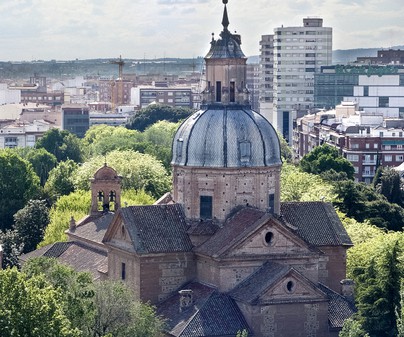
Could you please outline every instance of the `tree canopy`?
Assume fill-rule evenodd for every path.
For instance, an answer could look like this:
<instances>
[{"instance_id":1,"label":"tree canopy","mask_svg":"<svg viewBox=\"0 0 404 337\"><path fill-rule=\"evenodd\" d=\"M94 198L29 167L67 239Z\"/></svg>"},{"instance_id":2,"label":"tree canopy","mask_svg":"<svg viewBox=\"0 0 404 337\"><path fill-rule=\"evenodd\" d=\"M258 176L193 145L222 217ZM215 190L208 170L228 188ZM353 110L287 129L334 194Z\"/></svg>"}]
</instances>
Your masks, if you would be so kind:
<instances>
[{"instance_id":1,"label":"tree canopy","mask_svg":"<svg viewBox=\"0 0 404 337\"><path fill-rule=\"evenodd\" d=\"M74 184L74 180L75 174L78 169L78 165L72 160L66 160L59 163L55 168L50 171L48 179L44 187L44 191L51 200L56 200L59 196L67 195L74 191L75 187Z\"/></svg>"},{"instance_id":2,"label":"tree canopy","mask_svg":"<svg viewBox=\"0 0 404 337\"><path fill-rule=\"evenodd\" d=\"M53 128L48 131L36 142L35 147L38 149L42 148L55 156L58 162L63 161L70 159L79 164L82 160L82 154L81 150L80 141L78 137L66 130L61 130Z\"/></svg>"},{"instance_id":3,"label":"tree canopy","mask_svg":"<svg viewBox=\"0 0 404 337\"><path fill-rule=\"evenodd\" d=\"M60 293L50 285L42 275L28 277L25 273L21 273L16 269L7 269L5 270L0 270L0 324L2 337L28 336L35 337L80 337L80 331L72 326L63 309L63 304L60 300Z\"/></svg>"},{"instance_id":4,"label":"tree canopy","mask_svg":"<svg viewBox=\"0 0 404 337\"><path fill-rule=\"evenodd\" d=\"M193 111L188 108L176 107L172 107L167 105L153 104L137 112L135 116L130 119L127 124L127 128L140 131L144 131L148 127L157 122L165 120L166 121L176 123L188 117Z\"/></svg>"},{"instance_id":5,"label":"tree canopy","mask_svg":"<svg viewBox=\"0 0 404 337\"><path fill-rule=\"evenodd\" d=\"M120 176L122 176L122 188L126 190L133 189L137 191L143 190L150 193L153 197L158 198L171 189L171 179L167 172L160 161L156 160L153 156L129 150L123 151L113 151L107 154L106 157L96 156L89 160L79 167L75 179L75 185L77 189L89 190L90 186L89 178L93 177L95 173L105 162L110 163Z\"/></svg>"},{"instance_id":6,"label":"tree canopy","mask_svg":"<svg viewBox=\"0 0 404 337\"><path fill-rule=\"evenodd\" d=\"M23 208L30 199L34 199L39 193L40 189L39 178L35 173L30 163L11 151L7 150L0 150L0 188L3 197L0 206L0 230L11 228L13 221L13 215L19 210Z\"/></svg>"},{"instance_id":7,"label":"tree canopy","mask_svg":"<svg viewBox=\"0 0 404 337\"><path fill-rule=\"evenodd\" d=\"M348 178L349 179L353 179L354 173L354 168L352 164L346 159L340 156L337 149L326 144L316 147L310 152L303 157L300 162L300 166L302 170L309 173L318 174L332 169L336 172L345 172Z\"/></svg>"}]
</instances>

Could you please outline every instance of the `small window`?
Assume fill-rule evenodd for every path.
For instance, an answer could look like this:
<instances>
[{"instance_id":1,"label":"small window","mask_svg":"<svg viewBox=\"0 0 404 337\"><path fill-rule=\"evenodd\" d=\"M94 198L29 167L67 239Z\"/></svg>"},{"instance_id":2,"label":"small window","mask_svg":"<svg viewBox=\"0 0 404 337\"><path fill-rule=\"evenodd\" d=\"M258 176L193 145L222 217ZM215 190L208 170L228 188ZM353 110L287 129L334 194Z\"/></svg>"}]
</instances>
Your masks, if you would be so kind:
<instances>
[{"instance_id":1,"label":"small window","mask_svg":"<svg viewBox=\"0 0 404 337\"><path fill-rule=\"evenodd\" d=\"M270 195L269 193L268 204L268 212L273 214L274 212L274 208L275 196L272 192Z\"/></svg>"},{"instance_id":2,"label":"small window","mask_svg":"<svg viewBox=\"0 0 404 337\"><path fill-rule=\"evenodd\" d=\"M212 203L213 199L212 196L200 196L200 218L203 219L212 219Z\"/></svg>"},{"instance_id":3,"label":"small window","mask_svg":"<svg viewBox=\"0 0 404 337\"><path fill-rule=\"evenodd\" d=\"M247 141L245 141L239 143L240 149L240 158L241 162L249 162L251 158L251 143Z\"/></svg>"},{"instance_id":4,"label":"small window","mask_svg":"<svg viewBox=\"0 0 404 337\"><path fill-rule=\"evenodd\" d=\"M124 280L126 279L126 264L122 262L121 267L121 279Z\"/></svg>"},{"instance_id":5,"label":"small window","mask_svg":"<svg viewBox=\"0 0 404 337\"><path fill-rule=\"evenodd\" d=\"M265 242L267 245L271 245L273 242L274 236L273 232L267 232L265 235Z\"/></svg>"},{"instance_id":6,"label":"small window","mask_svg":"<svg viewBox=\"0 0 404 337\"><path fill-rule=\"evenodd\" d=\"M295 283L292 281L288 281L286 285L286 288L289 293L292 293L294 291L295 287Z\"/></svg>"}]
</instances>

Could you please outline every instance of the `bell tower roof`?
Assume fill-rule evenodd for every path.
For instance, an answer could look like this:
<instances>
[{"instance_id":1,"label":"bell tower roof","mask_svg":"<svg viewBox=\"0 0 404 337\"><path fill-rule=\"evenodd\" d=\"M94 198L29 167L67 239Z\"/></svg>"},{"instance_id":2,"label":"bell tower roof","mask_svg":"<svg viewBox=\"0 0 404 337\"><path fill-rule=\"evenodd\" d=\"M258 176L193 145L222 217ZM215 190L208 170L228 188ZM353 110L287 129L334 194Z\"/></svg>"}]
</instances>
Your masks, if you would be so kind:
<instances>
[{"instance_id":1,"label":"bell tower roof","mask_svg":"<svg viewBox=\"0 0 404 337\"><path fill-rule=\"evenodd\" d=\"M241 43L241 36L238 34L233 34L228 30L229 22L227 7L228 0L223 0L224 8L223 18L222 20L223 30L220 34L220 38L216 40L214 38L214 33L212 38L210 51L208 53L205 57L205 60L210 59L236 58L247 59L240 47Z\"/></svg>"}]
</instances>

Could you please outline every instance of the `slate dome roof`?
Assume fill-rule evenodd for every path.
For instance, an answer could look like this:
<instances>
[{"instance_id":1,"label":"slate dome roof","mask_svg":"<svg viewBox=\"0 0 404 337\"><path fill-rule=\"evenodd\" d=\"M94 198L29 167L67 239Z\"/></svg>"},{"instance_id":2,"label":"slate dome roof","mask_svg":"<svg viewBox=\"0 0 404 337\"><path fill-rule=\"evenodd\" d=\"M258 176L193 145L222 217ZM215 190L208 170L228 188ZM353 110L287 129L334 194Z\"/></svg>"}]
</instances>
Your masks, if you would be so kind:
<instances>
[{"instance_id":1,"label":"slate dome roof","mask_svg":"<svg viewBox=\"0 0 404 337\"><path fill-rule=\"evenodd\" d=\"M198 111L185 120L176 132L173 142L173 154L172 165L199 167L226 167L230 168L245 167L261 167L276 166L281 164L281 160L279 139L276 132L272 126L264 117L245 106L211 106L204 110Z\"/></svg>"}]
</instances>

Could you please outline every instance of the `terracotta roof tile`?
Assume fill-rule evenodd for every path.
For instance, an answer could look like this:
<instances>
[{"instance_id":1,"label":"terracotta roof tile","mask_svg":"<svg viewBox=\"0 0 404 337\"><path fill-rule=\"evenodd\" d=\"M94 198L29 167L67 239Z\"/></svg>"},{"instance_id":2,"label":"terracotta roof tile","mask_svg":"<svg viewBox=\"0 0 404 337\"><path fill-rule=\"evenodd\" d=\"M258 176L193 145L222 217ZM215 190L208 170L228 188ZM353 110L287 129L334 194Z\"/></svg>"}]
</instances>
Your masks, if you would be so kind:
<instances>
[{"instance_id":1,"label":"terracotta roof tile","mask_svg":"<svg viewBox=\"0 0 404 337\"><path fill-rule=\"evenodd\" d=\"M287 266L271 262L267 262L254 273L235 287L229 294L238 301L256 304L259 298L263 292L274 284L278 281L292 269Z\"/></svg>"},{"instance_id":2,"label":"terracotta roof tile","mask_svg":"<svg viewBox=\"0 0 404 337\"><path fill-rule=\"evenodd\" d=\"M357 311L354 304L350 301L344 297L322 284L319 284L320 289L328 295L329 301L328 315L329 317L329 323L332 328L342 328L344 321L349 318Z\"/></svg>"},{"instance_id":3,"label":"terracotta roof tile","mask_svg":"<svg viewBox=\"0 0 404 337\"><path fill-rule=\"evenodd\" d=\"M284 220L292 226L297 228L296 233L298 235L309 244L315 246L326 246L353 245L331 203L315 202L288 202L281 204L281 213Z\"/></svg>"},{"instance_id":4,"label":"terracotta roof tile","mask_svg":"<svg viewBox=\"0 0 404 337\"><path fill-rule=\"evenodd\" d=\"M208 287L198 283L191 283L181 289L189 289L193 291L193 297L194 301L192 306L181 311L179 310L180 296L178 293L166 300L158 306L157 313L167 319L167 332L171 335L178 337L213 336L236 336L237 332L246 329L251 336L252 332L245 320L240 310L234 301L228 295L219 293L213 288Z\"/></svg>"},{"instance_id":5,"label":"terracotta roof tile","mask_svg":"<svg viewBox=\"0 0 404 337\"><path fill-rule=\"evenodd\" d=\"M235 242L248 231L250 231L252 226L267 213L251 207L247 207L240 210L227 220L221 229L211 238L202 245L196 249L196 252L212 256L219 255L228 247Z\"/></svg>"},{"instance_id":6,"label":"terracotta roof tile","mask_svg":"<svg viewBox=\"0 0 404 337\"><path fill-rule=\"evenodd\" d=\"M114 213L105 213L107 214L102 214L95 216L89 216L84 219L76 228L72 233L76 236L101 244L102 240L111 221L114 216Z\"/></svg>"},{"instance_id":7,"label":"terracotta roof tile","mask_svg":"<svg viewBox=\"0 0 404 337\"><path fill-rule=\"evenodd\" d=\"M124 220L133 242L135 250L139 253L152 253L175 252L182 252L191 251L193 247L191 241L186 232L188 227L185 221L185 217L181 205L176 204L170 205L133 206L120 209Z\"/></svg>"},{"instance_id":8,"label":"terracotta roof tile","mask_svg":"<svg viewBox=\"0 0 404 337\"><path fill-rule=\"evenodd\" d=\"M77 271L89 272L93 275L94 279L98 279L100 275L99 276L98 270L105 270L107 265L107 257L106 252L91 247L79 242L58 242L35 251L21 256L21 261L26 261L29 259L42 256L51 258L55 258L60 262L70 266Z\"/></svg>"}]
</instances>

